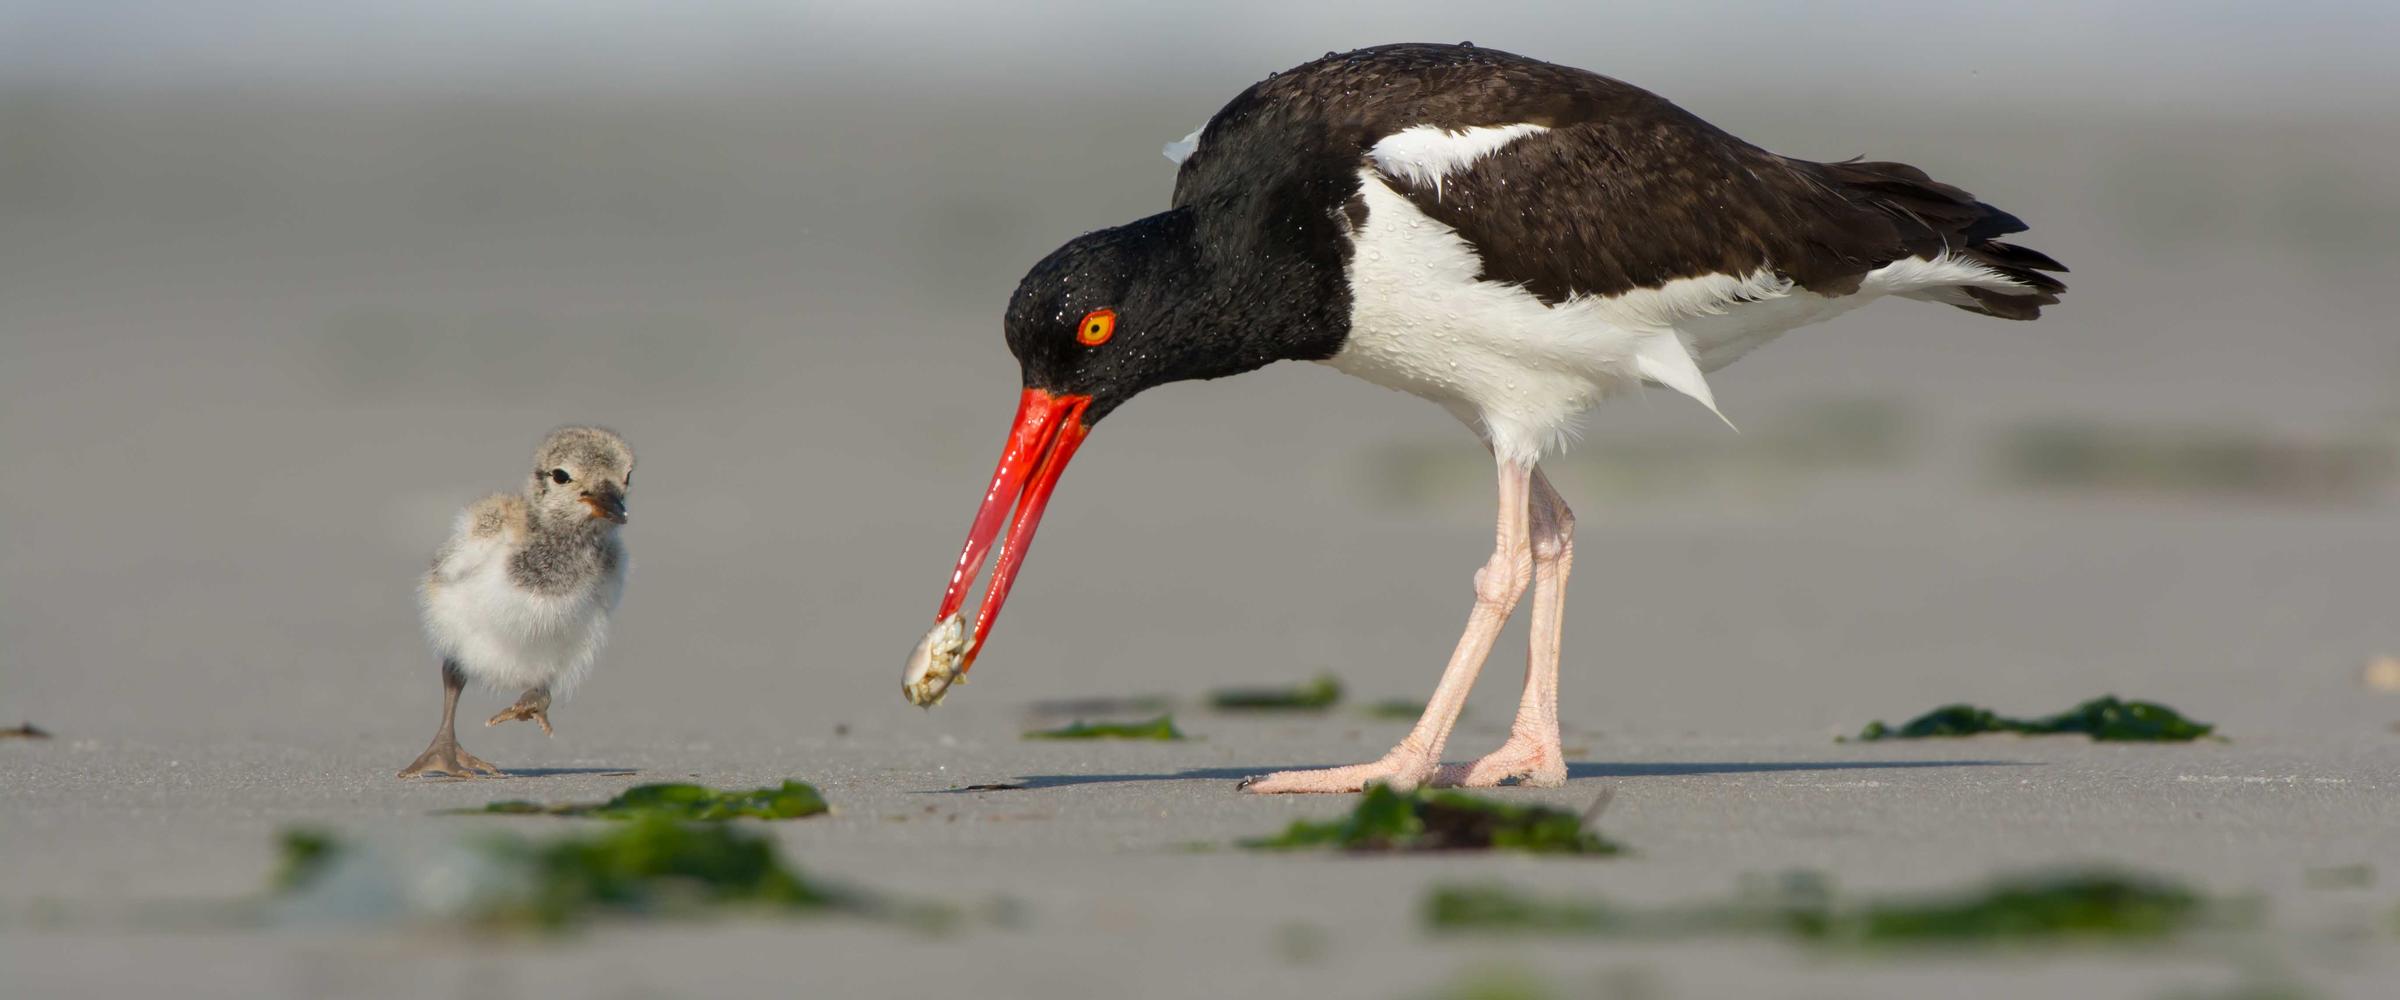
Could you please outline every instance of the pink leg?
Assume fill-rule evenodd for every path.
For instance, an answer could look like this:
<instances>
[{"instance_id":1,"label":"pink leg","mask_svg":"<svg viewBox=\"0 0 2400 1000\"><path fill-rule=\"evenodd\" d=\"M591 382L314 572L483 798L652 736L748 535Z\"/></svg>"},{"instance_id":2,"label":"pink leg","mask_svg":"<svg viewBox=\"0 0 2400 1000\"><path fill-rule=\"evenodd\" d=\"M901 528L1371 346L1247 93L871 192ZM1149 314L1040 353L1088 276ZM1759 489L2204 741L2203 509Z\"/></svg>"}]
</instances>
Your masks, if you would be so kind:
<instances>
[{"instance_id":1,"label":"pink leg","mask_svg":"<svg viewBox=\"0 0 2400 1000\"><path fill-rule=\"evenodd\" d=\"M1527 587L1533 572L1528 525L1530 468L1507 460L1499 461L1499 506L1494 553L1474 577L1476 600L1465 630L1418 724L1402 742L1376 762L1329 769L1279 772L1246 780L1241 787L1255 793L1337 793L1358 791L1372 783L1386 783L1404 791L1424 784L1435 774L1443 747L1493 643Z\"/></svg>"},{"instance_id":2,"label":"pink leg","mask_svg":"<svg viewBox=\"0 0 2400 1000\"><path fill-rule=\"evenodd\" d=\"M1537 787L1557 787L1567 780L1557 713L1558 680L1565 591L1572 564L1574 515L1538 469L1532 475L1532 550L1534 579L1527 674L1520 708L1508 740L1497 750L1469 764L1444 766L1436 775L1434 784L1491 787L1512 779Z\"/></svg>"}]
</instances>

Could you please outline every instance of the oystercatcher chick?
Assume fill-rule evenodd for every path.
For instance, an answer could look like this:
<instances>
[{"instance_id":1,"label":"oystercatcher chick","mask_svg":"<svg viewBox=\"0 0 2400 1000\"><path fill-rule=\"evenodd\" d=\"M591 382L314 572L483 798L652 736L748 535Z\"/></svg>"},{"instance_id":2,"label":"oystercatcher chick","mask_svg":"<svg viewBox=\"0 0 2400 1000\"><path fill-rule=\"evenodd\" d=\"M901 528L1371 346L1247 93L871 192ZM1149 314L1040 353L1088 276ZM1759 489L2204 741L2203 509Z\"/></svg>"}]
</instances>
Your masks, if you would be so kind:
<instances>
[{"instance_id":1,"label":"oystercatcher chick","mask_svg":"<svg viewBox=\"0 0 2400 1000\"><path fill-rule=\"evenodd\" d=\"M1563 597L1573 557L1573 514L1539 469L1575 435L1580 416L1603 400L1654 383L1717 409L1706 376L1786 331L1889 297L1933 302L2003 319L2032 320L2063 291L2057 261L2000 239L2026 228L2017 218L1907 164L1871 161L1817 162L1780 156L1740 140L1654 94L1598 74L1470 45L1397 44L1332 55L1253 84L1167 153L1181 164L1169 211L1075 238L1033 267L1012 296L1004 326L1024 386L1014 425L930 631L909 659L903 690L918 705L935 703L980 654L1057 481L1093 426L1140 391L1169 382L1230 376L1284 360L1310 361L1439 403L1474 431L1496 459L1499 505L1494 552L1476 573L1469 621L1418 723L1400 744L1372 764L1268 774L1243 783L1252 792L1350 792L1369 784L1562 784L1566 775L1556 712ZM1497 634L1530 588L1532 637L1521 709L1503 746L1465 765L1439 764L1454 722ZM958 612L1012 504L1017 508L971 630Z\"/></svg>"},{"instance_id":2,"label":"oystercatcher chick","mask_svg":"<svg viewBox=\"0 0 2400 1000\"><path fill-rule=\"evenodd\" d=\"M439 774L457 777L498 776L505 772L459 747L453 720L460 693L470 678L502 690L524 688L516 702L488 719L487 725L530 719L550 735L549 706L582 679L603 645L626 578L628 560L616 529L627 521L626 498L635 461L631 449L617 434L601 428L571 426L552 431L537 449L531 478L520 494L489 495L464 510L421 585L422 620L439 659L444 692L441 724L429 748L398 777Z\"/></svg>"}]
</instances>

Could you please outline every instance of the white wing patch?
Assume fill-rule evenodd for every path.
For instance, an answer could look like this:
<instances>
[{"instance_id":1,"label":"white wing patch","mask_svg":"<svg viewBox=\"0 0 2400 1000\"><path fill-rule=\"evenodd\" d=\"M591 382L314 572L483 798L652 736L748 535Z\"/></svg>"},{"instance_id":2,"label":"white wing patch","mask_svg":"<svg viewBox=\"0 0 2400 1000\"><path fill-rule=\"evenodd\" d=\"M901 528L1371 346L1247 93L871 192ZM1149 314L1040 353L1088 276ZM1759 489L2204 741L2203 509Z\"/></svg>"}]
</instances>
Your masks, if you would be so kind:
<instances>
[{"instance_id":1,"label":"white wing patch","mask_svg":"<svg viewBox=\"0 0 2400 1000\"><path fill-rule=\"evenodd\" d=\"M1416 185L1431 185L1440 201L1443 178L1466 168L1522 137L1548 131L1548 127L1527 122L1505 126L1469 128L1455 131L1429 125L1411 127L1381 139L1369 151L1369 157L1385 175Z\"/></svg>"},{"instance_id":2,"label":"white wing patch","mask_svg":"<svg viewBox=\"0 0 2400 1000\"><path fill-rule=\"evenodd\" d=\"M1201 136L1207 126L1203 123L1200 127L1196 128L1180 140L1168 143L1162 149L1163 155L1174 164L1180 165L1197 151Z\"/></svg>"}]
</instances>

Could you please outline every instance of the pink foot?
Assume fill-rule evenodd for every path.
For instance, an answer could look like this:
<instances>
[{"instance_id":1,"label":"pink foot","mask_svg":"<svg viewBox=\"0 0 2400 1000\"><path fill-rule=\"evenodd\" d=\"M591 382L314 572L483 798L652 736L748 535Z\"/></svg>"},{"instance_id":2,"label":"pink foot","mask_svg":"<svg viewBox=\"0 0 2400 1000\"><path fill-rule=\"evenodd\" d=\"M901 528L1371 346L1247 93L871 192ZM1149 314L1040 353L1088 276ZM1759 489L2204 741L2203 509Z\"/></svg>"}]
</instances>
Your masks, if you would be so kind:
<instances>
[{"instance_id":1,"label":"pink foot","mask_svg":"<svg viewBox=\"0 0 2400 1000\"><path fill-rule=\"evenodd\" d=\"M1440 787L1496 787L1514 778L1519 785L1534 787L1559 787L1565 783L1567 772L1561 749L1556 743L1512 736L1502 747L1468 764L1442 766L1433 778L1433 784Z\"/></svg>"},{"instance_id":2,"label":"pink foot","mask_svg":"<svg viewBox=\"0 0 2400 1000\"><path fill-rule=\"evenodd\" d=\"M1383 783L1401 791L1408 791L1427 783L1437 769L1434 761L1395 750L1377 762L1324 769L1285 771L1246 779L1237 787L1252 794L1283 794L1306 793L1332 794L1360 792L1369 784Z\"/></svg>"}]
</instances>

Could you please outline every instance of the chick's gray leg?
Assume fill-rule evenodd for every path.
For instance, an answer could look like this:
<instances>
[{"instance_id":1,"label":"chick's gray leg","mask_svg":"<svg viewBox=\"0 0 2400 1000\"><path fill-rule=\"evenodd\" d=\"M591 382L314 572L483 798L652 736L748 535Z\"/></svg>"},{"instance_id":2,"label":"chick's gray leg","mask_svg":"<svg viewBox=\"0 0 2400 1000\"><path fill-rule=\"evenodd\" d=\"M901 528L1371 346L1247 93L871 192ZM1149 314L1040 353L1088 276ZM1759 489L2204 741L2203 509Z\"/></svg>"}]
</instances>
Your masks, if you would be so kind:
<instances>
[{"instance_id":1,"label":"chick's gray leg","mask_svg":"<svg viewBox=\"0 0 2400 1000\"><path fill-rule=\"evenodd\" d=\"M455 661L445 660L442 666L444 697L442 721L432 743L410 766L399 772L398 777L406 778L437 774L455 777L502 776L505 772L494 765L463 750L455 739L454 724L456 705L465 684L464 672Z\"/></svg>"}]
</instances>

